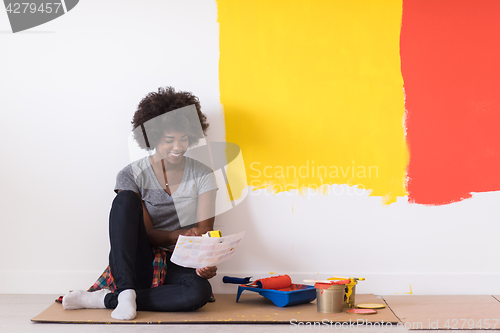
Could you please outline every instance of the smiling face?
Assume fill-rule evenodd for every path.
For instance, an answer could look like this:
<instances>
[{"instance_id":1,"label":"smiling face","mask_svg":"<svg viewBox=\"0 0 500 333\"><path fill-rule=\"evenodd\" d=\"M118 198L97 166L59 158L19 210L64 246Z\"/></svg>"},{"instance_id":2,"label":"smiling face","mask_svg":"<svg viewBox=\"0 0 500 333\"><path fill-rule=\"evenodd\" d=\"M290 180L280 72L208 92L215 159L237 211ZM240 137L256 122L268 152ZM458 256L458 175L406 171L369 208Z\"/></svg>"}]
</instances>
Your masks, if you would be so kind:
<instances>
[{"instance_id":1,"label":"smiling face","mask_svg":"<svg viewBox=\"0 0 500 333\"><path fill-rule=\"evenodd\" d=\"M171 131L165 133L156 146L156 154L158 158L163 159L167 162L173 165L179 164L182 160L184 154L188 148L189 142L187 133L181 132Z\"/></svg>"}]
</instances>

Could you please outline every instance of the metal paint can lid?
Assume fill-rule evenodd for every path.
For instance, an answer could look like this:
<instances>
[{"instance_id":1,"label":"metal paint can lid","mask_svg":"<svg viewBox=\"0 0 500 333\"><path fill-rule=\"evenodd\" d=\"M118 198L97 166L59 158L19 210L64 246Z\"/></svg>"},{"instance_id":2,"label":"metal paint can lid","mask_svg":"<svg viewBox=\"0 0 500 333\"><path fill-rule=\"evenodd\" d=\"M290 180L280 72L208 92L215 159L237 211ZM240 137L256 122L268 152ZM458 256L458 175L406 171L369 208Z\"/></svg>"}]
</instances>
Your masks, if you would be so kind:
<instances>
[{"instance_id":1,"label":"metal paint can lid","mask_svg":"<svg viewBox=\"0 0 500 333\"><path fill-rule=\"evenodd\" d=\"M377 312L376 310L372 309L358 309L354 308L347 311L345 312L352 314L359 314L363 315L372 314L376 314Z\"/></svg>"},{"instance_id":2,"label":"metal paint can lid","mask_svg":"<svg viewBox=\"0 0 500 333\"><path fill-rule=\"evenodd\" d=\"M356 308L365 309L378 309L385 308L385 306L384 304L374 303L366 303L362 304L358 304L357 303Z\"/></svg>"}]
</instances>

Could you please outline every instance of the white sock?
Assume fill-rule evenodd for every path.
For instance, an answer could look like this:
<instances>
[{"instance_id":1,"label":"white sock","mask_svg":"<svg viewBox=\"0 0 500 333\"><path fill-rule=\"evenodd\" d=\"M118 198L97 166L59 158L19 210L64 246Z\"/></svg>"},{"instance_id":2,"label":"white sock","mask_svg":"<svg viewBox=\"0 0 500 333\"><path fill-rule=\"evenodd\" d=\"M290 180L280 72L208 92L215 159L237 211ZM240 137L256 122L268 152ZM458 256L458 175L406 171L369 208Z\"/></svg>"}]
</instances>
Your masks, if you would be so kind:
<instances>
[{"instance_id":1,"label":"white sock","mask_svg":"<svg viewBox=\"0 0 500 333\"><path fill-rule=\"evenodd\" d=\"M83 290L75 290L70 292L63 297L62 304L65 310L85 309L101 309L105 308L104 301L105 295L111 291L108 289L102 289L97 291L91 292L87 292Z\"/></svg>"},{"instance_id":2,"label":"white sock","mask_svg":"<svg viewBox=\"0 0 500 333\"><path fill-rule=\"evenodd\" d=\"M122 320L133 320L136 316L136 294L135 290L131 289L126 289L121 292L118 296L118 304L111 314L111 318Z\"/></svg>"}]
</instances>

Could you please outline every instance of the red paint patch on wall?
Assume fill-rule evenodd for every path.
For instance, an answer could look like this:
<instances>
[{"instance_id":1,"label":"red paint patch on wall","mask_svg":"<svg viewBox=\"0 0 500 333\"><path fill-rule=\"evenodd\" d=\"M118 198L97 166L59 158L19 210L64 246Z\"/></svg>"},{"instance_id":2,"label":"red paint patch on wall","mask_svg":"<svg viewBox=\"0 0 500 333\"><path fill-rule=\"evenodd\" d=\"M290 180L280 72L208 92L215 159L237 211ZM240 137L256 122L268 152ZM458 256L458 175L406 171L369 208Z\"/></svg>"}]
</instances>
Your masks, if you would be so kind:
<instances>
[{"instance_id":1,"label":"red paint patch on wall","mask_svg":"<svg viewBox=\"0 0 500 333\"><path fill-rule=\"evenodd\" d=\"M409 201L414 203L440 205L458 201L471 197L471 192L500 191L500 0L404 0L401 36L401 58L406 100L407 117L406 122L410 160L408 168L408 185Z\"/></svg>"}]
</instances>

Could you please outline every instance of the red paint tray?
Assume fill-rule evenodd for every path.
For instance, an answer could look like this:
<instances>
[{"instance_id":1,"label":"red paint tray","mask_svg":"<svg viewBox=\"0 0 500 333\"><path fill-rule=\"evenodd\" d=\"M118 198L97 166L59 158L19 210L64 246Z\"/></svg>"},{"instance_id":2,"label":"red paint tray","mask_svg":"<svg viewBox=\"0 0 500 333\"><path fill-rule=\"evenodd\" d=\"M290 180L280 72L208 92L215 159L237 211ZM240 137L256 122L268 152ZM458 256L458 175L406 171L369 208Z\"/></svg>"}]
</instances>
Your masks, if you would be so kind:
<instances>
[{"instance_id":1,"label":"red paint tray","mask_svg":"<svg viewBox=\"0 0 500 333\"><path fill-rule=\"evenodd\" d=\"M297 284L292 284L290 287L278 290L271 289L267 289L248 287L244 285L239 285L237 295L236 302L238 302L242 292L245 290L258 293L262 296L270 300L277 306L282 307L299 304L308 303L316 299L316 290L313 286Z\"/></svg>"}]
</instances>

